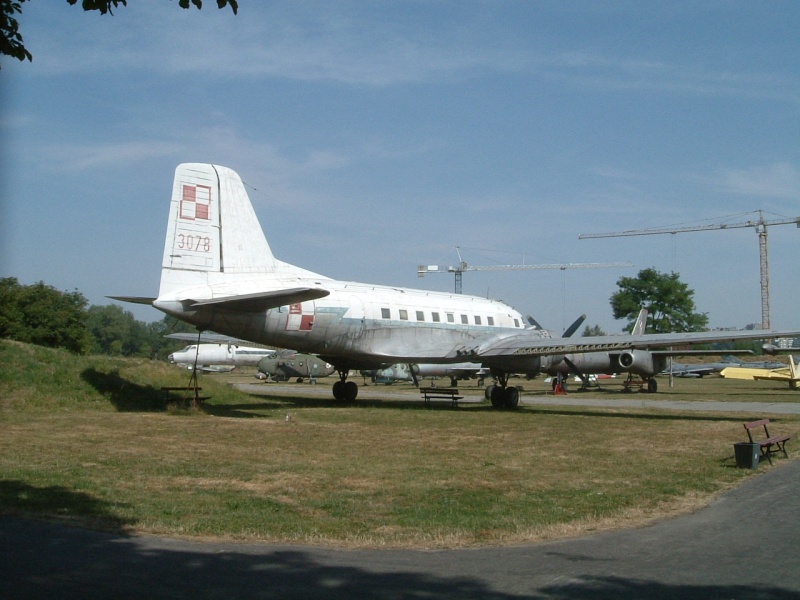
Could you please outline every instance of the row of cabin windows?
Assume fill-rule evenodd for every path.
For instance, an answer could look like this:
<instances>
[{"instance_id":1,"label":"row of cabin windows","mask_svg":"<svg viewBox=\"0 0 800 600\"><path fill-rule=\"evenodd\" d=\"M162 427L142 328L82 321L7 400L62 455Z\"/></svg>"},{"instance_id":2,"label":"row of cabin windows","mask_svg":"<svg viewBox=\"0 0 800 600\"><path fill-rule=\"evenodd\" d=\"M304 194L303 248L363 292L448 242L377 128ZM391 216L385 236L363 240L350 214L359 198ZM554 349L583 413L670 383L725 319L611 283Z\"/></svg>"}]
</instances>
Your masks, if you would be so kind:
<instances>
[{"instance_id":1,"label":"row of cabin windows","mask_svg":"<svg viewBox=\"0 0 800 600\"><path fill-rule=\"evenodd\" d=\"M425 322L425 313L421 310L415 310L415 316L417 322ZM406 309L399 309L399 320L409 320L409 311ZM430 312L431 316L431 321L435 323L442 322L440 312ZM383 319L391 319L391 310L388 308L381 308L381 315ZM447 323L455 323L456 314L447 312L445 315ZM469 321L468 315L461 313L460 318L461 324L468 325ZM474 325L482 325L482 319L480 315L474 315ZM487 326L494 326L494 316L486 316Z\"/></svg>"}]
</instances>

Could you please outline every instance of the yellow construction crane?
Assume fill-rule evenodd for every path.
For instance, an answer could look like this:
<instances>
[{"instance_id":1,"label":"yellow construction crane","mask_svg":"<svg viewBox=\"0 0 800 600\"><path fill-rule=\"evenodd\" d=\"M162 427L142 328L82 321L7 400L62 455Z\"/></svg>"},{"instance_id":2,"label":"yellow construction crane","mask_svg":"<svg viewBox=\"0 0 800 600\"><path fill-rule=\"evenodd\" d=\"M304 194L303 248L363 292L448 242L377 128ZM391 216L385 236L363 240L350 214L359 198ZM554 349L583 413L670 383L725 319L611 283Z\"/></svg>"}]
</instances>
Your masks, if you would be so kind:
<instances>
[{"instance_id":1,"label":"yellow construction crane","mask_svg":"<svg viewBox=\"0 0 800 600\"><path fill-rule=\"evenodd\" d=\"M462 294L462 280L463 272L468 271L524 270L559 269L563 271L567 269L578 269L624 267L634 267L633 263L627 262L605 263L570 263L503 265L485 266L477 266L469 265L461 258L460 247L456 246L459 262L458 266L424 265L418 265L418 277L423 277L428 273L455 273L455 294Z\"/></svg>"},{"instance_id":2,"label":"yellow construction crane","mask_svg":"<svg viewBox=\"0 0 800 600\"><path fill-rule=\"evenodd\" d=\"M776 225L793 224L800 228L800 217L784 218L772 220L764 220L762 210L746 213L721 218L741 217L747 215L758 216L743 222L727 223L719 223L694 226L654 228L611 233L583 234L577 236L582 239L667 234L675 234L679 233L754 227L759 239L760 265L760 278L762 309L762 329L770 329L769 264L767 227Z\"/></svg>"}]
</instances>

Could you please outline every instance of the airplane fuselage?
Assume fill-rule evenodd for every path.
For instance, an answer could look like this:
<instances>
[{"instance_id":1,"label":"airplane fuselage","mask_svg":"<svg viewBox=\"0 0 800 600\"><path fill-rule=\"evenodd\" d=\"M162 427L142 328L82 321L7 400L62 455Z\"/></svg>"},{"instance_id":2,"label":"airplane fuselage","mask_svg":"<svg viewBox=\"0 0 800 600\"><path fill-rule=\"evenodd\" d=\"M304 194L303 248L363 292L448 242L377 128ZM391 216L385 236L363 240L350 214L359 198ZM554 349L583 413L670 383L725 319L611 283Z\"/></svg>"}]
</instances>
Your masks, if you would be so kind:
<instances>
[{"instance_id":1,"label":"airplane fuselage","mask_svg":"<svg viewBox=\"0 0 800 600\"><path fill-rule=\"evenodd\" d=\"M187 365L219 365L242 366L254 366L265 357L275 354L274 350L242 346L226 343L213 344L209 343L189 345L179 351L171 353L168 357L169 361L176 364Z\"/></svg>"},{"instance_id":2,"label":"airplane fuselage","mask_svg":"<svg viewBox=\"0 0 800 600\"><path fill-rule=\"evenodd\" d=\"M446 358L453 348L460 345L467 347L486 334L517 333L524 328L521 314L501 302L473 296L337 281L324 278L312 278L280 283L286 287L307 287L324 285L331 293L323 298L281 306L257 313L239 312L210 305L193 307L159 298L156 307L181 319L190 321L199 327L269 345L293 348L300 352L321 354L340 368L366 368L380 364L400 362L422 362L437 363L460 362L464 359ZM261 282L256 277L245 290L235 290L238 295L275 285L274 280ZM232 293L229 288L214 291L213 287L204 294L222 296Z\"/></svg>"}]
</instances>

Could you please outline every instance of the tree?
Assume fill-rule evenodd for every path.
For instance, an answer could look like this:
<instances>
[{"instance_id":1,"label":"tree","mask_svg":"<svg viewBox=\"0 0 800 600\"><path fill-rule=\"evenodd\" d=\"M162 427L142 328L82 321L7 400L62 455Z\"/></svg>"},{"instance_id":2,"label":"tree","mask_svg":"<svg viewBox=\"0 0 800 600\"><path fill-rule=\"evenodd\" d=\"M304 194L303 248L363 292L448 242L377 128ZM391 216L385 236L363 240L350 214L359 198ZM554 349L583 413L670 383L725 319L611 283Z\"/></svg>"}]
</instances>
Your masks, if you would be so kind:
<instances>
[{"instance_id":1,"label":"tree","mask_svg":"<svg viewBox=\"0 0 800 600\"><path fill-rule=\"evenodd\" d=\"M138 350L137 344L132 343L132 333L136 322L132 314L115 305L93 305L88 308L87 325L93 339L92 353L114 355L114 356L136 354Z\"/></svg>"},{"instance_id":2,"label":"tree","mask_svg":"<svg viewBox=\"0 0 800 600\"><path fill-rule=\"evenodd\" d=\"M24 61L25 59L32 60L32 56L24 47L22 38L19 32L19 25L14 15L21 12L21 4L27 0L1 0L0 7L0 41L0 53Z\"/></svg>"},{"instance_id":3,"label":"tree","mask_svg":"<svg viewBox=\"0 0 800 600\"><path fill-rule=\"evenodd\" d=\"M584 337L599 336L603 336L608 335L602 329L599 325L595 325L591 326L587 325L583 331L582 336Z\"/></svg>"},{"instance_id":4,"label":"tree","mask_svg":"<svg viewBox=\"0 0 800 600\"><path fill-rule=\"evenodd\" d=\"M0 0L0 54L13 57L21 61L32 60L32 55L24 46L22 37L19 31L19 23L14 15L22 13L22 4L28 0ZM81 5L84 11L97 11L104 15L108 14L113 15L112 8L116 9L120 6L127 6L127 0L81 0ZM234 14L238 14L238 0L216 0L219 9L230 6ZM199 9L202 9L203 0L179 0L178 3L181 8L188 9L193 5ZM78 0L66 0L71 5L77 4Z\"/></svg>"},{"instance_id":5,"label":"tree","mask_svg":"<svg viewBox=\"0 0 800 600\"><path fill-rule=\"evenodd\" d=\"M679 274L673 272L669 274L661 273L650 267L639 272L637 277L622 277L616 282L620 289L611 296L610 302L615 319L628 319L628 330L632 327L641 308L646 308L649 312L646 333L686 332L703 330L709 321L706 313L696 313L693 297L694 291L679 279Z\"/></svg>"},{"instance_id":6,"label":"tree","mask_svg":"<svg viewBox=\"0 0 800 600\"><path fill-rule=\"evenodd\" d=\"M16 278L2 278L0 282L0 336L23 342L58 348L63 348L79 354L86 354L90 349L92 340L86 325L86 298L79 292L61 292L41 282L28 286L20 285Z\"/></svg>"}]
</instances>

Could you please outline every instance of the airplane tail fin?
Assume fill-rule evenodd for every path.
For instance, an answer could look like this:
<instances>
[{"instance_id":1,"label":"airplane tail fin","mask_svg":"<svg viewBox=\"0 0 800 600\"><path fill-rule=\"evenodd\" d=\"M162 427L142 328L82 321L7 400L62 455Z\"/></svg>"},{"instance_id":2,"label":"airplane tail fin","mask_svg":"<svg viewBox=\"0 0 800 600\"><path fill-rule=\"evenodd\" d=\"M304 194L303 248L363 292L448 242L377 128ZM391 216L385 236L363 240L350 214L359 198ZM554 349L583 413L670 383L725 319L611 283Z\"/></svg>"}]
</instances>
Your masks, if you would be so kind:
<instances>
[{"instance_id":1,"label":"airplane tail fin","mask_svg":"<svg viewBox=\"0 0 800 600\"><path fill-rule=\"evenodd\" d=\"M231 169L213 164L183 163L176 168L172 193L168 225L163 255L161 283L159 297L165 298L179 291L225 281L232 275L267 274L289 276L296 276L310 273L278 260L273 255L240 177Z\"/></svg>"},{"instance_id":2,"label":"airplane tail fin","mask_svg":"<svg viewBox=\"0 0 800 600\"><path fill-rule=\"evenodd\" d=\"M642 335L645 333L647 316L648 316L648 310L645 308L641 308L637 318L631 330L631 335Z\"/></svg>"}]
</instances>

